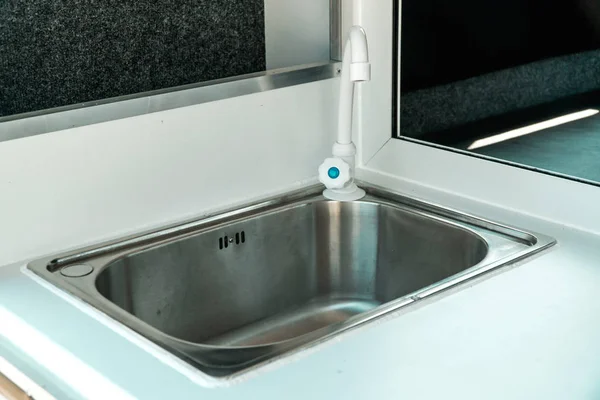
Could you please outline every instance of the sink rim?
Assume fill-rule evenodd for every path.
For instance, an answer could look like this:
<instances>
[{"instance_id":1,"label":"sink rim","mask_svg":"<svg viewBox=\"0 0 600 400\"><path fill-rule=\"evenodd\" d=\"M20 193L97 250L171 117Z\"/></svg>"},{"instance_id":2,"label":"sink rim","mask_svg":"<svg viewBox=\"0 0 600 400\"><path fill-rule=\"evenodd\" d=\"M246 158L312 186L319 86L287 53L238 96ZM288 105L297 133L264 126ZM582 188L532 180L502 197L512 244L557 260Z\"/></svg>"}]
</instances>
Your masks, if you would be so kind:
<instances>
[{"instance_id":1,"label":"sink rim","mask_svg":"<svg viewBox=\"0 0 600 400\"><path fill-rule=\"evenodd\" d=\"M115 262L124 257L229 224L247 217L256 217L295 205L304 205L321 201L329 201L321 195L322 186L316 185L286 194L185 222L172 225L140 235L133 235L106 243L40 259L28 264L27 268L60 289L82 300L97 311L105 314L118 323L161 346L171 353L200 368L207 366L174 346L180 344L188 347L235 352L247 350L274 349L257 362L267 362L269 358L295 350L300 350L331 338L356 327L430 297L447 289L456 287L473 278L484 275L492 270L513 264L553 246L557 241L546 235L511 227L435 204L398 194L376 186L362 183L361 187L367 189L368 197L357 202L385 205L436 220L441 223L448 224L477 236L487 247L486 256L474 265L460 272L403 296L382 304L373 309L353 316L343 321L325 326L298 336L280 341L256 345L232 346L214 345L187 341L165 333L118 306L99 292L96 286L97 277ZM491 232L497 235L506 236L528 247L509 256L490 261L490 243L484 232ZM77 278L64 278L58 273L63 266L84 262L92 259L101 266L88 276ZM243 369L228 375L236 375L245 371L252 360L235 366ZM279 347L285 348L281 352L273 353Z\"/></svg>"},{"instance_id":2,"label":"sink rim","mask_svg":"<svg viewBox=\"0 0 600 400\"><path fill-rule=\"evenodd\" d=\"M159 241L178 235L183 235L188 232L195 234L200 230L210 229L227 224L243 217L265 212L271 212L290 204L304 199L308 201L332 201L322 196L322 185L318 184L275 196L266 199L208 214L185 221L180 221L147 231L123 236L123 237L65 252L61 252L56 255L35 260L26 266L34 272L38 269L37 265L43 260L46 264L47 272L54 272L68 264L72 264L91 257L96 257L103 254ZM461 222L473 225L517 239L526 244L534 246L540 241L552 245L556 243L555 238L535 232L505 225L485 218L391 191L379 186L357 181L360 186L367 191L367 198L372 197L377 201L411 212L419 213L438 219L451 219L446 222ZM362 199L355 202L362 202L366 200Z\"/></svg>"}]
</instances>

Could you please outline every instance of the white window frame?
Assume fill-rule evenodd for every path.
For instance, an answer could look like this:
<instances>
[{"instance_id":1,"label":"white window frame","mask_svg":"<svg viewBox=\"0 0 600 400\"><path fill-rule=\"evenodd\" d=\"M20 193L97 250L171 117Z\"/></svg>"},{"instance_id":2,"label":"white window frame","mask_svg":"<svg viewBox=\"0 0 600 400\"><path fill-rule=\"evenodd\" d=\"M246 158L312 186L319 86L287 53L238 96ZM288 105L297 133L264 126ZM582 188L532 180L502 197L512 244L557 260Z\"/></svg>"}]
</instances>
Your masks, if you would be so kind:
<instances>
[{"instance_id":1,"label":"white window frame","mask_svg":"<svg viewBox=\"0 0 600 400\"><path fill-rule=\"evenodd\" d=\"M358 85L354 137L358 147L357 176L373 183L380 184L410 195L430 193L430 189L508 209L590 232L600 235L600 187L524 169L485 159L479 158L392 137L392 124L394 110L392 106L393 80L393 0L349 0L345 6L351 10L351 21L344 21L344 30L352 24L360 24L367 32L372 69L372 78L370 82Z\"/></svg>"}]
</instances>

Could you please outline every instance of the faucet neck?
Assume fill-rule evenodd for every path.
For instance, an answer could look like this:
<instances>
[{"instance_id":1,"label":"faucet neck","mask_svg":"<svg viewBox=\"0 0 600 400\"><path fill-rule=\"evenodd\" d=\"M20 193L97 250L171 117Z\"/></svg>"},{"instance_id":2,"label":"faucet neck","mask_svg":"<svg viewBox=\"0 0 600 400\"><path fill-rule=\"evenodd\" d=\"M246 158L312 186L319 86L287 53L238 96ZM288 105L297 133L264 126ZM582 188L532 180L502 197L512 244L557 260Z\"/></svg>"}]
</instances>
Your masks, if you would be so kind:
<instances>
[{"instance_id":1,"label":"faucet neck","mask_svg":"<svg viewBox=\"0 0 600 400\"><path fill-rule=\"evenodd\" d=\"M337 142L343 145L352 143L352 123L354 88L354 82L370 81L370 69L367 40L364 30L358 26L353 26L350 30L345 46L342 62L339 103L338 122Z\"/></svg>"},{"instance_id":2,"label":"faucet neck","mask_svg":"<svg viewBox=\"0 0 600 400\"><path fill-rule=\"evenodd\" d=\"M328 158L319 168L319 179L328 188L322 193L326 198L339 201L355 201L365 196L365 191L357 187L354 181L354 176L356 153L356 148L352 141L352 120L354 89L354 83L357 82L370 80L370 68L366 35L362 28L354 25L350 31L345 47L342 65L339 102L338 129L336 142L334 143L332 151L334 158Z\"/></svg>"}]
</instances>

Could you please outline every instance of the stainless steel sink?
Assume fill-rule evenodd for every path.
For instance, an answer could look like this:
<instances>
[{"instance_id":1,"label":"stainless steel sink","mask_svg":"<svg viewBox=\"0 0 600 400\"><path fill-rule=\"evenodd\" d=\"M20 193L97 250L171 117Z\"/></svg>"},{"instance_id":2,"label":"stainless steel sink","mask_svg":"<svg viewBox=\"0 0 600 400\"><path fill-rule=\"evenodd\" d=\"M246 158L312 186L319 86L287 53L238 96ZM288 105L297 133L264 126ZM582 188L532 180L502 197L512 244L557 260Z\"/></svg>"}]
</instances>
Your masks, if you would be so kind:
<instances>
[{"instance_id":1,"label":"stainless steel sink","mask_svg":"<svg viewBox=\"0 0 600 400\"><path fill-rule=\"evenodd\" d=\"M554 244L550 237L519 230L369 187L367 197L361 201L346 203L325 200L316 187L280 198L143 235L34 262L28 266L35 273L83 300L209 374L216 376L226 376L295 349L302 348L427 297L496 268L510 264Z\"/></svg>"}]
</instances>

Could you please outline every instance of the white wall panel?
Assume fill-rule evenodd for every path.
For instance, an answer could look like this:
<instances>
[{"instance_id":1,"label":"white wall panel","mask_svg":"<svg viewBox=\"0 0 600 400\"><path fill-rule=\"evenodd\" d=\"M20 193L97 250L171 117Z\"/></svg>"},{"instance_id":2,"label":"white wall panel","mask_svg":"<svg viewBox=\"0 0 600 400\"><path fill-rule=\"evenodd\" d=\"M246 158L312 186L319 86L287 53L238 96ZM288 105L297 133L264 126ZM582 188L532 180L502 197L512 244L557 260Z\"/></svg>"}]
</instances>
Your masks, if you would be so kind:
<instances>
[{"instance_id":1,"label":"white wall panel","mask_svg":"<svg viewBox=\"0 0 600 400\"><path fill-rule=\"evenodd\" d=\"M315 179L317 166L329 153L333 138L338 80L333 79L298 86L72 129L0 143L0 266L10 263L158 226L249 201L299 186Z\"/></svg>"}]
</instances>

